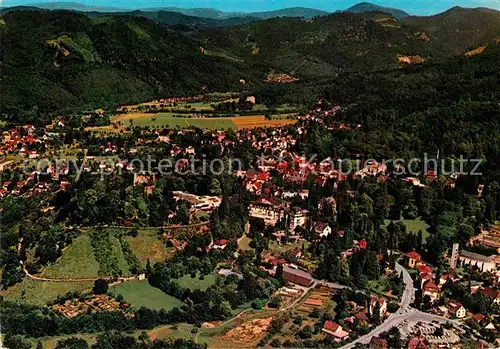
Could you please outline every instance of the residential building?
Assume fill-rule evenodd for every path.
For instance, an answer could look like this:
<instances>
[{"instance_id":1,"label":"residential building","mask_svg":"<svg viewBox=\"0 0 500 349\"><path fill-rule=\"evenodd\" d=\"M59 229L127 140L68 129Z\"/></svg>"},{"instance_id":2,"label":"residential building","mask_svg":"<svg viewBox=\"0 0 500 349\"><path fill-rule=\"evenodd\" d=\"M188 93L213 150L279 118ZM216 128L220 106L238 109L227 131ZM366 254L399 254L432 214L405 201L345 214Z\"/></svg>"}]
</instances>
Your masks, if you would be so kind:
<instances>
[{"instance_id":1,"label":"residential building","mask_svg":"<svg viewBox=\"0 0 500 349\"><path fill-rule=\"evenodd\" d=\"M307 224L309 223L310 217L310 213L309 211L305 209L301 209L300 207L294 207L290 210L289 219L289 229L290 231L294 231L297 227L301 227L306 228Z\"/></svg>"},{"instance_id":2,"label":"residential building","mask_svg":"<svg viewBox=\"0 0 500 349\"><path fill-rule=\"evenodd\" d=\"M387 311L387 302L385 298L381 297L376 297L372 296L370 297L369 312L370 316L373 316L373 314L376 308L377 303L378 301L379 311L380 317L384 317L386 315Z\"/></svg>"},{"instance_id":3,"label":"residential building","mask_svg":"<svg viewBox=\"0 0 500 349\"><path fill-rule=\"evenodd\" d=\"M409 340L407 348L410 349L426 349L427 347L423 338L414 337Z\"/></svg>"},{"instance_id":4,"label":"residential building","mask_svg":"<svg viewBox=\"0 0 500 349\"><path fill-rule=\"evenodd\" d=\"M339 342L349 337L349 333L344 330L340 325L329 320L324 323L324 325L322 331L333 336L334 337L336 342Z\"/></svg>"},{"instance_id":5,"label":"residential building","mask_svg":"<svg viewBox=\"0 0 500 349\"><path fill-rule=\"evenodd\" d=\"M315 222L314 225L314 230L317 235L321 238L329 236L331 234L332 230L328 223L322 222Z\"/></svg>"},{"instance_id":6,"label":"residential building","mask_svg":"<svg viewBox=\"0 0 500 349\"><path fill-rule=\"evenodd\" d=\"M460 319L465 317L466 315L466 310L461 303L458 302L453 300L449 300L447 304L447 308L448 308L450 314Z\"/></svg>"},{"instance_id":7,"label":"residential building","mask_svg":"<svg viewBox=\"0 0 500 349\"><path fill-rule=\"evenodd\" d=\"M439 297L439 293L440 291L438 286L431 280L424 284L423 289L423 297L428 296L429 296L432 302L433 302Z\"/></svg>"},{"instance_id":8,"label":"residential building","mask_svg":"<svg viewBox=\"0 0 500 349\"><path fill-rule=\"evenodd\" d=\"M419 263L421 260L421 255L414 250L410 252L405 254L406 260L406 264L408 268L415 268L418 262Z\"/></svg>"},{"instance_id":9,"label":"residential building","mask_svg":"<svg viewBox=\"0 0 500 349\"><path fill-rule=\"evenodd\" d=\"M387 347L387 340L383 338L377 336L373 336L375 337L372 337L369 344L369 348L372 349L386 349Z\"/></svg>"}]
</instances>

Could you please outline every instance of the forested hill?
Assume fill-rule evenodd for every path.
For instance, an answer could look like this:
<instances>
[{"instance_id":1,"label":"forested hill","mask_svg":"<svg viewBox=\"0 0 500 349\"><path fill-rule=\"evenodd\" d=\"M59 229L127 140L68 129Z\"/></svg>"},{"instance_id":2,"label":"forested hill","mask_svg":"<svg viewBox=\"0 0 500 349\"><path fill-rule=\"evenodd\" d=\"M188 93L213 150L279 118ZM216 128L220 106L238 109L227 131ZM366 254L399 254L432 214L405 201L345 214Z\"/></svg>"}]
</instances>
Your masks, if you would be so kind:
<instances>
[{"instance_id":1,"label":"forested hill","mask_svg":"<svg viewBox=\"0 0 500 349\"><path fill-rule=\"evenodd\" d=\"M205 32L200 36L206 47L214 50L221 49L242 60L266 64L276 70L294 74L299 77L333 76L341 70L368 70L394 68L398 67L400 58L412 62L419 62L440 59L464 53L472 47L495 41L495 37L500 36L500 21L493 26L490 16L498 16L500 12L491 10L489 19L483 22L478 18L484 10L480 9L461 9L455 25L447 22L428 24L426 17L412 17L408 20L401 21L386 12L350 13L337 13L307 21L296 18L276 19L256 22L234 28L220 28ZM459 38L469 36L468 40L454 39L453 32L457 30L466 34L455 35ZM470 35L472 31L484 33L480 35ZM473 22L469 18L477 18ZM447 29L441 33L441 28Z\"/></svg>"},{"instance_id":2,"label":"forested hill","mask_svg":"<svg viewBox=\"0 0 500 349\"><path fill-rule=\"evenodd\" d=\"M316 83L318 79L333 78L342 72L389 70L401 67L405 59L411 62L438 61L456 54L461 55L474 46L495 42L495 38L500 37L500 28L489 20L475 18L485 10L461 10L452 12L455 21L410 17L402 22L387 13L373 12L360 14L338 13L307 20L296 18L275 18L230 28L217 28L200 31L180 30L178 26L166 26L137 15L101 16L91 18L85 14L66 11L25 10L5 13L0 19L1 69L0 113L24 117L17 111L44 112L59 112L63 110L86 107L104 107L138 102L162 96L197 94L204 91L245 89L255 91L261 89L269 72L288 74L299 79L300 83ZM481 33L464 40L451 40L456 29L462 32ZM494 19L499 13L488 9L489 16ZM239 83L242 78L247 83L243 86ZM446 31L436 30L441 25Z\"/></svg>"},{"instance_id":3,"label":"forested hill","mask_svg":"<svg viewBox=\"0 0 500 349\"><path fill-rule=\"evenodd\" d=\"M452 53L457 54L463 53L464 49L474 49L479 45L486 44L495 40L500 40L500 11L485 8L469 9L459 7L455 7L451 9L435 16L423 17L412 16L404 18L403 22L410 25L421 28L436 40L440 42L444 49Z\"/></svg>"},{"instance_id":4,"label":"forested hill","mask_svg":"<svg viewBox=\"0 0 500 349\"><path fill-rule=\"evenodd\" d=\"M229 64L225 59L203 54L197 41L167 27L143 18L122 16L91 19L85 15L66 11L19 11L5 14L0 21L2 56L2 70L0 104L2 112L12 113L16 110L30 110L34 108L45 111L58 110L86 105L100 106L143 101L159 96L194 94L201 93L203 85L209 90L233 88L241 78L250 82L257 77L261 80L265 77L236 62Z\"/></svg>"}]
</instances>

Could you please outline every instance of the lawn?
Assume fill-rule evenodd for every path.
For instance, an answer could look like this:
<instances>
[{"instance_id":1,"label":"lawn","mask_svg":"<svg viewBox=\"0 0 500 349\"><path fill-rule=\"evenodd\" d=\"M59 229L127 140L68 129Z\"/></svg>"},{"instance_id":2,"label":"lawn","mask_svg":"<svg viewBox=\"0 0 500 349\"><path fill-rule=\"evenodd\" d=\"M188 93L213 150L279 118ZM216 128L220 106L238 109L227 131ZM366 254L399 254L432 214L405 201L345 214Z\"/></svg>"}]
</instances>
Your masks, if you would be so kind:
<instances>
[{"instance_id":1,"label":"lawn","mask_svg":"<svg viewBox=\"0 0 500 349\"><path fill-rule=\"evenodd\" d=\"M0 294L7 300L24 302L30 304L43 305L50 301L54 300L59 296L61 296L71 291L79 291L90 290L93 286L93 282L56 282L38 281L25 278L22 282L15 285L4 291L1 291Z\"/></svg>"},{"instance_id":2,"label":"lawn","mask_svg":"<svg viewBox=\"0 0 500 349\"><path fill-rule=\"evenodd\" d=\"M158 339L168 340L175 339L189 339L193 340L195 335L191 333L193 326L192 324L180 323L176 325L171 325L158 327L148 332L149 337L153 340Z\"/></svg>"},{"instance_id":3,"label":"lawn","mask_svg":"<svg viewBox=\"0 0 500 349\"><path fill-rule=\"evenodd\" d=\"M408 232L418 233L419 230L422 230L423 234L423 239L425 240L429 235L428 230L427 232L428 225L423 221L419 218L415 218L417 219L409 220L399 220L404 223ZM391 220L386 219L385 221L384 219L384 223L387 227L390 224Z\"/></svg>"},{"instance_id":4,"label":"lawn","mask_svg":"<svg viewBox=\"0 0 500 349\"><path fill-rule=\"evenodd\" d=\"M238 245L238 249L243 251L250 250L252 249L249 244L250 244L251 240L248 236L247 237L246 235L242 237Z\"/></svg>"},{"instance_id":5,"label":"lawn","mask_svg":"<svg viewBox=\"0 0 500 349\"><path fill-rule=\"evenodd\" d=\"M162 291L150 285L147 280L139 281L136 280L132 281L128 281L111 287L110 291L116 295L121 294L125 301L129 302L133 307L138 308L142 307L142 306L153 309L164 309L169 310L175 307L180 307L183 303L178 299L166 294Z\"/></svg>"},{"instance_id":6,"label":"lawn","mask_svg":"<svg viewBox=\"0 0 500 349\"><path fill-rule=\"evenodd\" d=\"M169 250L173 250L173 248L167 248L163 242L158 239L157 229L153 230L139 230L137 237L125 236L124 238L129 244L134 254L139 260L141 264L145 267L148 259L149 259L152 266L157 262L162 262L166 259L169 254Z\"/></svg>"},{"instance_id":7,"label":"lawn","mask_svg":"<svg viewBox=\"0 0 500 349\"><path fill-rule=\"evenodd\" d=\"M270 242L269 247L270 250L280 253L295 249L295 248L302 249L302 245L306 251L310 244L310 242L304 240L300 240L296 243L289 243L285 245L281 244L276 243L278 242L272 241Z\"/></svg>"},{"instance_id":8,"label":"lawn","mask_svg":"<svg viewBox=\"0 0 500 349\"><path fill-rule=\"evenodd\" d=\"M82 235L74 239L72 244L68 248L64 250L62 255L55 264L49 266L43 270L43 276L50 278L83 278L96 277L98 276L99 264L94 256L89 236L87 235Z\"/></svg>"},{"instance_id":9,"label":"lawn","mask_svg":"<svg viewBox=\"0 0 500 349\"><path fill-rule=\"evenodd\" d=\"M191 278L191 276L189 275L185 275L181 278L174 281L177 281L181 287L192 289L196 289L205 290L209 287L214 283L216 279L216 275L212 274L206 275L203 280L199 280L199 273L196 278Z\"/></svg>"}]
</instances>

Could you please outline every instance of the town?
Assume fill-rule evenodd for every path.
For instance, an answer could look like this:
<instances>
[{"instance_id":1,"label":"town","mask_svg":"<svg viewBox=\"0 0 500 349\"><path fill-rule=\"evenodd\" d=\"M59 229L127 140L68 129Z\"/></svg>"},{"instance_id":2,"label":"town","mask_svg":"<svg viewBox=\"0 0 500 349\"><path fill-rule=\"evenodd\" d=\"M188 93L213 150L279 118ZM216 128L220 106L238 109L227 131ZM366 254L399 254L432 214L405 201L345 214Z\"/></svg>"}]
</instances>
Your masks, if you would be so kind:
<instances>
[{"instance_id":1,"label":"town","mask_svg":"<svg viewBox=\"0 0 500 349\"><path fill-rule=\"evenodd\" d=\"M112 312L138 322L143 308L184 310L171 320L160 320L148 336L175 336L176 328L189 326L195 342L205 335L215 347L236 345L311 346L394 348L454 347L469 339L485 348L500 344L496 334L500 324L496 315L499 305L500 258L494 242L498 227L478 227L482 232L460 237L450 245L432 238L440 235L422 217L432 215L430 203L422 202L423 196L436 195L437 184L444 190L454 191L464 181L459 175L441 179L436 170L428 170L419 177L398 174L396 167L355 155L353 171L344 173L340 159L310 157L296 150L314 126L333 133L360 132L362 125L350 126L339 117L340 106L327 106L320 98L315 109L299 117L296 124L266 128L229 130L157 129L134 128L129 134L92 135L94 131L85 131L78 142L64 142L70 129L62 119L46 127L18 126L3 133L1 148L3 160L1 198L7 202L25 202L37 196L37 214L31 214L19 228L20 241L12 246L2 274L3 284L10 286L3 293L4 300L21 299L29 301L29 294L56 283L66 285L67 293L49 292L44 303L51 306L56 315L70 320L89 313ZM193 176L205 163L195 160L233 159L241 155L242 166L216 175ZM167 175L142 168L141 161L152 154L166 154L177 170ZM60 222L49 234L56 245L29 235L30 225L55 219ZM208 300L217 294L223 302L201 316L192 312L205 304L199 297L206 292ZM397 188L410 196L398 205L390 194ZM92 259L81 266L77 255L90 251ZM483 185L468 200L482 200ZM453 219L454 212L444 212L438 219ZM11 204L2 208L4 215L13 209ZM191 310L181 304L195 301ZM123 204L123 212L110 207ZM463 223L458 229L475 229ZM220 323L228 318L229 329ZM414 213L408 212L408 205L414 205ZM106 200L109 194L118 202ZM222 282L232 287L215 286Z\"/></svg>"}]
</instances>

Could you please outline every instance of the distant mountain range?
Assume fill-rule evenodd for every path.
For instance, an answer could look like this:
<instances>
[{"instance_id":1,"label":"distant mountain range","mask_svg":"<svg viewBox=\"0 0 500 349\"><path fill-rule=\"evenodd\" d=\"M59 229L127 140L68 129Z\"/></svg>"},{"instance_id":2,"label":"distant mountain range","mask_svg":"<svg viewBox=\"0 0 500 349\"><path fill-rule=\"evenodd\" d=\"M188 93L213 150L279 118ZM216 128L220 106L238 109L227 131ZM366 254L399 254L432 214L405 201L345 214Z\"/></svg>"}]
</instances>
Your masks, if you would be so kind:
<instances>
[{"instance_id":1,"label":"distant mountain range","mask_svg":"<svg viewBox=\"0 0 500 349\"><path fill-rule=\"evenodd\" d=\"M348 12L328 14L307 22L300 18L274 18L262 21L259 17L202 18L169 11L136 11L122 12L41 10L29 7L0 10L0 42L3 74L0 80L0 110L16 115L19 110L31 110L33 104L43 111L56 111L77 106L98 106L135 103L161 96L195 94L201 91L236 90L242 88L240 81L245 80L245 89L266 85L264 81L270 72L290 75L305 83L336 77L343 72L363 72L398 68L403 63L439 62L481 47L480 52L500 48L500 12L495 10L454 8L438 15L429 17L407 16L400 19L386 12L351 13L362 9L365 5Z\"/></svg>"},{"instance_id":2,"label":"distant mountain range","mask_svg":"<svg viewBox=\"0 0 500 349\"><path fill-rule=\"evenodd\" d=\"M160 8L144 8L136 10L143 12L173 12L180 13L184 15L210 19L225 19L237 17L248 17L260 19L267 19L275 17L302 17L308 19L317 16L321 16L329 14L329 12L310 8L297 7L281 9L279 10L247 13L243 12L226 12L211 8L197 8L187 9L175 7L162 7ZM113 13L123 12L125 13L136 12L133 10L111 7L88 6L73 2L50 2L46 3L42 3L25 6L16 6L16 8L35 8L51 10L69 10L81 12L90 12Z\"/></svg>"},{"instance_id":3,"label":"distant mountain range","mask_svg":"<svg viewBox=\"0 0 500 349\"><path fill-rule=\"evenodd\" d=\"M241 12L226 12L211 8L196 8L186 9L177 7L145 8L134 10L112 7L89 6L73 2L50 2L46 3L41 3L23 7L37 8L51 10L69 10L81 12L119 13L129 13L139 11L143 13L148 12L160 12L179 13L184 15L208 19L221 20L231 18L235 18L249 17L255 19L267 19L277 17L302 17L306 19L310 19L314 17L328 15L330 12L310 8L300 7L294 7L271 11L253 12L249 13ZM398 9L384 7L366 2L362 2L349 8L344 11L336 11L343 12L362 13L374 11L385 12L390 14L399 19L410 15L406 12Z\"/></svg>"}]
</instances>

